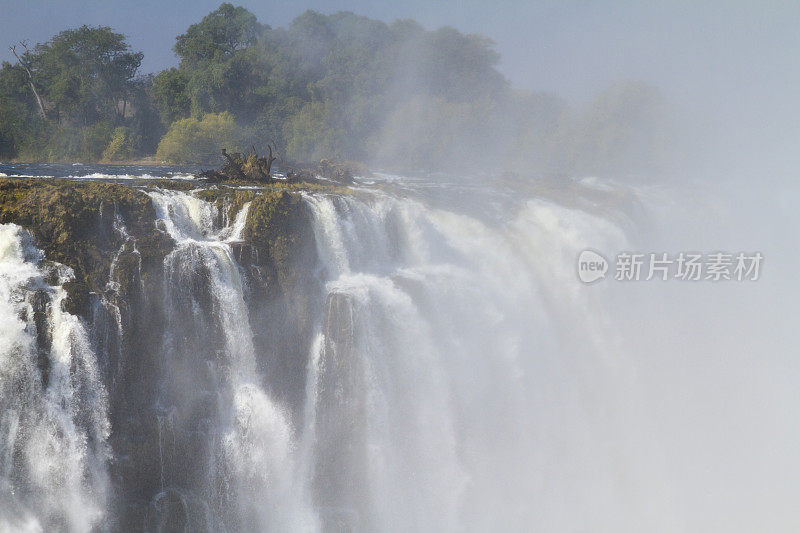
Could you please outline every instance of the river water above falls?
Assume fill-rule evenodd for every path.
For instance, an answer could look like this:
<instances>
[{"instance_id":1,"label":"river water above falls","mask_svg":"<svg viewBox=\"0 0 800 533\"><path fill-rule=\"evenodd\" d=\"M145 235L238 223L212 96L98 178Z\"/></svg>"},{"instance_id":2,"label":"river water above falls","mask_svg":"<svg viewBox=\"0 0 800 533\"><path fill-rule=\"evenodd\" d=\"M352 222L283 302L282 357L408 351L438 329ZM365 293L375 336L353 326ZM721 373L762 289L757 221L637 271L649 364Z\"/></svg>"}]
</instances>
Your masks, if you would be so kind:
<instances>
[{"instance_id":1,"label":"river water above falls","mask_svg":"<svg viewBox=\"0 0 800 533\"><path fill-rule=\"evenodd\" d=\"M578 254L586 248L608 253L672 241L655 239L666 200L663 191L576 180L554 192L547 187L522 192L476 182L449 186L427 181L382 176L360 182L351 193L299 192L306 247L288 275L268 271L255 236L245 232L250 203L229 214L227 204L209 201L195 192L137 185L152 200L159 230L174 240L155 287L126 298L115 263L138 258L142 248L119 217L113 228L121 244L104 293L93 295L91 316L81 319L61 309L70 268L47 261L26 229L14 224L0 225L0 531L657 531L706 530L729 522L702 516L699 507L721 504L696 493L695 484L722 491L720 464L707 455L720 444L704 427L708 408L681 418L703 393L699 376L717 374L719 360L696 360L698 375L685 377L676 337L692 328L676 318L687 301L703 311L709 289L665 300L661 285L581 284L575 271ZM734 359L723 389L748 372L750 360ZM752 284L727 303L760 300ZM114 180L121 170L100 168L91 179ZM716 336L731 324L707 325ZM175 168L162 175L190 179ZM708 349L707 338L699 335L697 350ZM721 341L720 350L735 349L730 339ZM644 316L664 321L659 329ZM158 333L144 324L159 322Z\"/></svg>"}]
</instances>

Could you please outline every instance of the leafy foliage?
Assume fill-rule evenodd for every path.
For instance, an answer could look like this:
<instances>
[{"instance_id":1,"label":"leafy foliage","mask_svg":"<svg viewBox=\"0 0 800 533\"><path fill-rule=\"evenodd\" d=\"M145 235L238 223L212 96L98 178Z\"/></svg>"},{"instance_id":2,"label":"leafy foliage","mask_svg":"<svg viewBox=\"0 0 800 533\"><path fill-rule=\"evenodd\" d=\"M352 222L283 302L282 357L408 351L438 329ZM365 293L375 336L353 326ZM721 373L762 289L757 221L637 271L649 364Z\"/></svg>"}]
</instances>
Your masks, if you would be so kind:
<instances>
[{"instance_id":1,"label":"leafy foliage","mask_svg":"<svg viewBox=\"0 0 800 533\"><path fill-rule=\"evenodd\" d=\"M171 68L160 72L154 79L152 89L153 99L163 122L167 127L173 122L189 116L191 107L191 101L188 91L189 80L186 73L175 68Z\"/></svg>"},{"instance_id":2,"label":"leafy foliage","mask_svg":"<svg viewBox=\"0 0 800 533\"><path fill-rule=\"evenodd\" d=\"M120 126L115 129L112 135L111 140L102 155L102 159L109 161L117 161L129 159L135 155L141 142L141 137L136 135L130 128Z\"/></svg>"},{"instance_id":3,"label":"leafy foliage","mask_svg":"<svg viewBox=\"0 0 800 533\"><path fill-rule=\"evenodd\" d=\"M327 157L404 170L476 170L501 168L577 172L607 169L636 170L664 160L669 134L666 104L655 89L635 84L617 85L582 109L572 109L554 95L516 92L497 69L499 57L491 40L447 27L429 31L410 19L388 24L343 11L329 15L307 10L284 28L263 25L247 9L224 3L177 37L174 49L180 64L154 76L136 77L143 54L131 51L123 36L106 27L69 29L21 55L21 63L33 73L31 81L22 66L4 63L0 71L0 158L124 160L155 152L161 160L202 164L219 161L219 149L254 145L263 153L268 142L274 145L283 162L311 163ZM41 119L30 81L43 95L47 117Z\"/></svg>"},{"instance_id":4,"label":"leafy foliage","mask_svg":"<svg viewBox=\"0 0 800 533\"><path fill-rule=\"evenodd\" d=\"M130 52L124 37L107 27L93 28L85 26L77 29L62 31L49 42L37 45L34 50L25 54L25 59L30 65L36 84L40 86L44 97L51 105L52 114L75 124L88 125L105 118L121 114L118 104L126 99L129 94L130 85L142 61L143 54Z\"/></svg>"},{"instance_id":5,"label":"leafy foliage","mask_svg":"<svg viewBox=\"0 0 800 533\"><path fill-rule=\"evenodd\" d=\"M210 163L218 161L221 148L236 148L239 144L239 134L232 115L227 112L217 114L209 112L199 120L193 117L180 120L173 123L158 145L156 156L162 160L177 163Z\"/></svg>"},{"instance_id":6,"label":"leafy foliage","mask_svg":"<svg viewBox=\"0 0 800 533\"><path fill-rule=\"evenodd\" d=\"M0 69L0 153L4 157L20 156L32 159L58 160L65 159L96 160L100 158L115 127L125 125L143 128L149 125L143 120L148 105L142 96L148 92L135 78L143 57L142 52L132 52L123 35L104 27L83 26L77 29L66 30L20 55L21 66L5 62ZM45 118L38 115L32 87L36 88L42 98L46 113ZM134 112L131 102L139 101L138 119L133 119ZM140 130L136 135L145 137Z\"/></svg>"}]
</instances>

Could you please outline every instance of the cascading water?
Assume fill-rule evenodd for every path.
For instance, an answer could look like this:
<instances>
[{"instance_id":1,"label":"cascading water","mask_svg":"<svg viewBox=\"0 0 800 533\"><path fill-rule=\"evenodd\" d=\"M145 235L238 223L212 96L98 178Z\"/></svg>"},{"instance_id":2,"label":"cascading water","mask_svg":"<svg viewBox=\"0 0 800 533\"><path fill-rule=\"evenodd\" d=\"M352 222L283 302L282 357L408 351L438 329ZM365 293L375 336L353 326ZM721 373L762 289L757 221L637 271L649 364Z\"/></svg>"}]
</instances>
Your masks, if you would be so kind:
<instances>
[{"instance_id":1,"label":"cascading water","mask_svg":"<svg viewBox=\"0 0 800 533\"><path fill-rule=\"evenodd\" d=\"M109 433L106 395L86 331L78 319L61 309L66 294L61 285L73 276L71 271L63 266L45 264L27 232L14 224L0 225L0 495L0 531L37 531L54 530L87 531L101 524L105 516L109 482L106 470L108 451L106 443Z\"/></svg>"},{"instance_id":2,"label":"cascading water","mask_svg":"<svg viewBox=\"0 0 800 533\"><path fill-rule=\"evenodd\" d=\"M209 528L215 530L305 530L314 528L314 516L305 506L304 487L294 476L292 429L287 413L266 394L256 371L255 355L241 275L229 243L240 239L249 205L243 207L230 227L215 231L212 205L187 194L168 192L152 192L159 216L178 245L165 259L165 304L168 320L164 350L165 366L163 393L158 402L166 412L178 411L179 422L168 424L169 431L181 433L179 440L189 447L176 453L191 453L190 463L166 468L162 475L166 483L189 489L208 507L202 519L189 515L187 522L189 529Z\"/></svg>"},{"instance_id":3,"label":"cascading water","mask_svg":"<svg viewBox=\"0 0 800 533\"><path fill-rule=\"evenodd\" d=\"M91 340L96 352L106 354L102 365L112 384L121 377L124 371L124 355L125 331L131 329L131 303L119 298L124 274L119 272L119 262L132 257L136 268L126 274L136 277L132 281L140 292L144 292L141 276L141 255L137 249L135 239L129 235L119 212L114 212L113 228L120 238L122 244L111 261L105 293L95 298L92 316Z\"/></svg>"},{"instance_id":4,"label":"cascading water","mask_svg":"<svg viewBox=\"0 0 800 533\"><path fill-rule=\"evenodd\" d=\"M315 195L305 197L313 210L317 245L327 274L325 314L308 397L306 435L312 442L315 498L327 525L363 531L398 531L525 530L534 525L550 530L566 530L591 522L596 530L669 528L655 515L635 516L626 507L653 495L640 492L651 485L653 472L610 450L602 450L614 426L621 431L625 423L628 383L604 357L609 356L602 327L593 317L592 301L581 293L572 267L579 250L592 246L624 249L625 233L605 218L536 199L522 205L516 217L491 222L380 193L362 199ZM617 474L629 478L617 486L599 487ZM567 501L581 501L580 512L565 506ZM592 407L586 394L608 403ZM560 329L571 321L577 328Z\"/></svg>"},{"instance_id":5,"label":"cascading water","mask_svg":"<svg viewBox=\"0 0 800 533\"><path fill-rule=\"evenodd\" d=\"M308 338L285 337L311 349L300 353L303 382L278 364L287 341L273 338L288 321L268 330L263 324L278 320L275 309L261 315L253 271L269 289L281 280L267 271L244 237L250 203L228 218L229 204L208 203L192 192L148 189L160 228L175 241L163 262L162 294L139 295L136 305L163 309L163 332L143 373L152 395L134 399L136 379L127 383L136 335L130 295L119 295L118 260L133 262L142 294L141 253L120 219L113 225L122 245L114 259L105 293L96 297L90 337L78 319L60 310L66 270L58 282L46 283L49 274L25 232L14 226L1 226L0 301L3 323L1 491L6 495L0 527L81 531L119 527L120 508L139 506L120 524L145 531L396 531L575 530L591 524L594 531L674 530L671 493L654 456L659 453L636 406L641 393L602 311L603 288L581 288L572 267L582 248L624 249L630 245L629 218L610 208L572 206L477 191L481 201L445 202L429 192L398 194L363 188L346 195L315 192L301 195L317 257L310 269L318 282L292 289L308 292ZM103 368L114 397L109 415L97 367ZM108 453L109 416L114 421L120 457ZM287 381L301 393L282 396ZM491 207L479 212L466 206Z\"/></svg>"}]
</instances>

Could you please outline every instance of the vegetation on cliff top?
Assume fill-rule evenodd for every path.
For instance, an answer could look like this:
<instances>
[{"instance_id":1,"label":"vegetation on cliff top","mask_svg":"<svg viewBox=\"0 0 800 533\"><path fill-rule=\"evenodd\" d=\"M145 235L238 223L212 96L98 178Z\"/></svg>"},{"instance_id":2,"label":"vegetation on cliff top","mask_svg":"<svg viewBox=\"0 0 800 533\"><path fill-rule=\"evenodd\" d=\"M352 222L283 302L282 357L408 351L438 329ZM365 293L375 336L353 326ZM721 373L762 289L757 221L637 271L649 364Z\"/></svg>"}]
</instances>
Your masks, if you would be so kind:
<instances>
[{"instance_id":1,"label":"vegetation on cliff top","mask_svg":"<svg viewBox=\"0 0 800 533\"><path fill-rule=\"evenodd\" d=\"M46 260L55 261L72 267L76 278L65 285L69 295L67 302L70 311L87 316L90 292L101 293L107 291L112 262L116 261L118 290L124 295L132 290L129 285L140 279L145 284L156 283L162 272L163 259L176 245L170 236L159 228L152 200L141 190L142 186L171 188L188 192L197 185L178 181L148 181L134 184L86 183L53 179L0 179L0 223L16 223L31 231L38 247L44 251ZM243 236L247 245L257 252L259 266L265 268L262 281L269 290L289 294L297 282L299 255L311 239L308 214L299 192L305 190L345 193L348 188L319 183L290 183L272 182L249 188L236 188L222 184L194 191L195 196L216 205L220 214L219 227L225 215L230 224L246 203L250 203ZM129 243L115 220L123 222L125 233L133 238Z\"/></svg>"},{"instance_id":2,"label":"vegetation on cliff top","mask_svg":"<svg viewBox=\"0 0 800 533\"><path fill-rule=\"evenodd\" d=\"M283 190L276 190L269 193L259 195L251 201L243 234L244 239L264 251L275 269L276 281L285 292L295 283L296 271L292 265L293 250L300 245L303 233L309 226L303 216L304 205L300 196Z\"/></svg>"},{"instance_id":3,"label":"vegetation on cliff top","mask_svg":"<svg viewBox=\"0 0 800 533\"><path fill-rule=\"evenodd\" d=\"M114 225L115 217L119 217L128 233L136 239L137 249L140 254L143 280L160 270L163 259L174 244L169 236L157 230L155 210L149 197L131 186L103 183L77 183L55 180L18 180L0 179L0 223L16 223L30 230L47 259L65 264L75 271L75 280L66 286L77 312L85 313L88 292L104 292L108 281L111 263L126 241Z\"/></svg>"},{"instance_id":4,"label":"vegetation on cliff top","mask_svg":"<svg viewBox=\"0 0 800 533\"><path fill-rule=\"evenodd\" d=\"M232 115L228 112L218 113L207 113L200 119L193 117L183 118L172 123L168 130L159 143L156 154L157 159L182 164L209 164L218 161L221 150L226 148L233 151L239 149L241 139Z\"/></svg>"}]
</instances>

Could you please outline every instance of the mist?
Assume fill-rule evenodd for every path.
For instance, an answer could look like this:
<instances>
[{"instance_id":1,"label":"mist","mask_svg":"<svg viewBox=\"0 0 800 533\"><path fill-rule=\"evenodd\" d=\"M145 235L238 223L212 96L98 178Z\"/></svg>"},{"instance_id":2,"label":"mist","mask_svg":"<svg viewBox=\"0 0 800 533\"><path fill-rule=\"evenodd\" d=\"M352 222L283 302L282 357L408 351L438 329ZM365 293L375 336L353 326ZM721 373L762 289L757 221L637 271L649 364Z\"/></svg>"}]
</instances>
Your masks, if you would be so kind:
<instances>
[{"instance_id":1,"label":"mist","mask_svg":"<svg viewBox=\"0 0 800 533\"><path fill-rule=\"evenodd\" d=\"M146 9L114 1L33 23L37 10L16 8L0 25L20 56L0 54L0 225L0 497L0 530L395 531L792 531L797 527L800 457L797 265L800 146L800 8L785 3L447 2L383 3L312 1L302 5L200 4ZM277 169L256 180L198 172L222 164L221 153L275 152ZM669 273L625 277L623 258L669 256ZM678 256L698 253L705 269L695 279L680 279ZM606 264L601 276L586 280L579 258L587 250ZM762 258L759 271L736 278L736 254ZM714 254L730 254L728 277L716 278L709 269Z\"/></svg>"}]
</instances>

